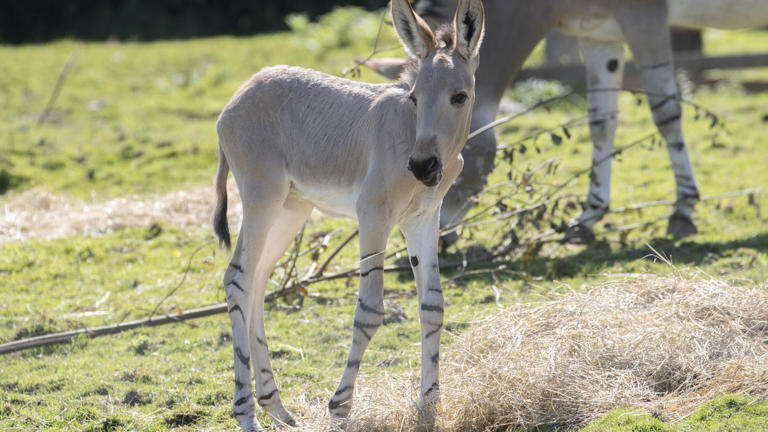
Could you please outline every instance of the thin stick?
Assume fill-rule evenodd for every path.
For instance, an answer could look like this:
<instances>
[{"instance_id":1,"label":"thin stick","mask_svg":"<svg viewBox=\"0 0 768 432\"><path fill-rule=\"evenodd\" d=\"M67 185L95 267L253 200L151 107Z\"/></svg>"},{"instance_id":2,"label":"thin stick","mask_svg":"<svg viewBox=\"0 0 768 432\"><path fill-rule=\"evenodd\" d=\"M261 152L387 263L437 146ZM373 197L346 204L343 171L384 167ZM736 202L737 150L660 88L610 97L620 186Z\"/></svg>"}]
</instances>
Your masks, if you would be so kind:
<instances>
[{"instance_id":1,"label":"thin stick","mask_svg":"<svg viewBox=\"0 0 768 432\"><path fill-rule=\"evenodd\" d=\"M360 230L356 230L348 236L326 259L316 272L312 275L310 279L315 278L322 276L327 267L336 255L350 242L358 235L359 231Z\"/></svg>"},{"instance_id":2,"label":"thin stick","mask_svg":"<svg viewBox=\"0 0 768 432\"><path fill-rule=\"evenodd\" d=\"M676 204L676 200L656 200L658 201L653 201L629 205L614 209L609 210L609 213L624 213L637 210L654 207L658 207L671 206ZM699 201L701 202L718 200L754 194L760 194L763 190L760 188L752 188L748 189L738 190L716 195L706 196L702 196Z\"/></svg>"},{"instance_id":3,"label":"thin stick","mask_svg":"<svg viewBox=\"0 0 768 432\"><path fill-rule=\"evenodd\" d=\"M76 57L75 52L71 53L62 70L57 80L54 88L50 96L46 107L39 117L37 124L40 126L46 121L53 108L53 106L58 98L61 90L70 71L74 65Z\"/></svg>"},{"instance_id":4,"label":"thin stick","mask_svg":"<svg viewBox=\"0 0 768 432\"><path fill-rule=\"evenodd\" d=\"M467 141L484 132L490 129L528 113L540 107L558 100L567 98L573 95L573 91L565 94L557 96L538 102L530 107L527 108L522 111L500 118L477 129L469 134Z\"/></svg>"}]
</instances>

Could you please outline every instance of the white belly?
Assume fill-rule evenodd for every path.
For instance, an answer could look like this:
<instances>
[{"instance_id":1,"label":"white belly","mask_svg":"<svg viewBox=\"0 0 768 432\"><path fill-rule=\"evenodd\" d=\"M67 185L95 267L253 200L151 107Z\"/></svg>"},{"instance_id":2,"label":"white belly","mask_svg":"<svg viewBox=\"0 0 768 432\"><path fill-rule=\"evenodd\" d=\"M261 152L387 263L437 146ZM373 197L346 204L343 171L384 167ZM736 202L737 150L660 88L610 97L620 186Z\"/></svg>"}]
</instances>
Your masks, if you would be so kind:
<instances>
[{"instance_id":1,"label":"white belly","mask_svg":"<svg viewBox=\"0 0 768 432\"><path fill-rule=\"evenodd\" d=\"M351 187L346 187L335 185L324 185L295 183L291 192L292 197L298 198L311 203L322 212L330 216L357 219L356 203L360 190L360 185L356 185Z\"/></svg>"},{"instance_id":2,"label":"white belly","mask_svg":"<svg viewBox=\"0 0 768 432\"><path fill-rule=\"evenodd\" d=\"M702 28L709 27L723 29L741 29L768 26L768 0L668 0L669 12L669 21L671 25L694 28ZM564 20L558 27L562 32L568 35L603 41L619 41L623 40L621 29L617 21L604 10L597 8L584 11L583 15Z\"/></svg>"},{"instance_id":3,"label":"white belly","mask_svg":"<svg viewBox=\"0 0 768 432\"><path fill-rule=\"evenodd\" d=\"M709 27L723 29L729 29L752 28L764 26L768 26L768 0L668 0L669 8L669 20L671 24L680 26L696 28Z\"/></svg>"}]
</instances>

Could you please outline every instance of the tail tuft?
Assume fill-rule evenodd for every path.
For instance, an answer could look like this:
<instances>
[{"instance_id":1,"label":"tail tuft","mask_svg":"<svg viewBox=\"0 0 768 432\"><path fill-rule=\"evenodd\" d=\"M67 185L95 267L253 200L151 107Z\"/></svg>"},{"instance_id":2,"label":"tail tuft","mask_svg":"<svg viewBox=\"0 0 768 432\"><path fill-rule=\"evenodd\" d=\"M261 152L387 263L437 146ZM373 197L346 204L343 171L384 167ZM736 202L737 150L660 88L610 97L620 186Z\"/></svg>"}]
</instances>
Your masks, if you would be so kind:
<instances>
[{"instance_id":1,"label":"tail tuft","mask_svg":"<svg viewBox=\"0 0 768 432\"><path fill-rule=\"evenodd\" d=\"M219 245L223 246L227 249L231 249L231 242L227 216L227 179L229 168L227 161L223 152L220 147L219 157L220 156L218 171L217 172L215 186L217 198L217 203L213 218L213 225L214 231L219 240Z\"/></svg>"}]
</instances>

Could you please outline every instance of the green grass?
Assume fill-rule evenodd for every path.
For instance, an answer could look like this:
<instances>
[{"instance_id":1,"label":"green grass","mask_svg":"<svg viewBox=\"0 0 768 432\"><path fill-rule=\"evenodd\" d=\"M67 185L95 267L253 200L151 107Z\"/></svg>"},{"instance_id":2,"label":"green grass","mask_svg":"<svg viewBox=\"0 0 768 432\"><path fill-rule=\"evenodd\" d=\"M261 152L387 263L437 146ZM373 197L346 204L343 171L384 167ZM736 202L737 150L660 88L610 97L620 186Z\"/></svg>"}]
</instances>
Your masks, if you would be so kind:
<instances>
[{"instance_id":1,"label":"green grass","mask_svg":"<svg viewBox=\"0 0 768 432\"><path fill-rule=\"evenodd\" d=\"M222 38L145 44L60 42L43 45L0 48L0 164L1 205L25 189L41 188L82 198L156 193L192 185L209 184L216 167L215 117L235 89L262 66L282 63L297 64L337 74L368 53L375 29L356 41L328 28L355 20L341 11L319 28L295 21L296 32L245 38ZM231 428L232 357L228 318L222 315L187 323L147 329L4 356L0 366L0 430L162 430L182 426L190 430ZM0 343L26 336L146 317L177 284L179 289L157 309L163 313L221 302L225 298L220 279L227 260L208 230L174 228L172 221L159 220L155 226L132 228L100 236L14 242L0 245ZM554 292L599 282L606 273L674 271L665 264L646 259L649 243L679 266L691 266L725 279L746 283L768 281L768 199L765 192L749 201L746 196L702 203L695 213L701 234L679 241L664 236L665 221L621 233L607 229L665 217L668 207L611 215L597 225L600 242L589 247L544 243L540 250L513 254L502 271L465 276L448 283L456 274L446 270L446 344L463 328L503 306L546 299ZM267 312L267 327L276 374L288 409L300 410L304 400L328 400L340 376L348 348L356 291L356 279L343 279L310 286L302 309L282 299ZM719 133L687 109L684 122L689 148L704 196L767 185L768 93L747 94L732 80L723 85L689 92L688 97L718 113L728 129ZM419 363L419 342L414 283L409 275L387 274L385 282L389 323L379 331L364 359L360 373L367 377L413 370ZM752 403L728 394L713 401L685 420L671 425L634 409L613 410L586 430L756 430L768 421L765 402ZM530 203L520 179L523 173L550 159L560 165L555 174L536 174L534 185L538 192L588 166L591 150L586 127L570 127L571 137L556 147L546 135L515 155L514 165L500 159L490 184L514 179L503 202L509 209ZM674 197L673 178L664 148L636 148L620 156L614 170L612 207ZM512 144L541 128L552 127L586 113L584 100L532 113L500 128L500 144ZM622 116L616 145L626 144L653 130L647 106L628 94L621 97ZM747 49L765 49L766 32L706 33L714 52L724 52L737 41ZM77 58L47 123L36 125L63 64L73 51ZM503 227L480 227L460 243L462 251L480 250L492 244ZM552 84L528 84L511 89L510 96L528 102L562 90ZM349 222L324 220L306 230L309 240L340 227L352 230ZM567 197L585 194L588 181L583 175L563 192ZM338 262L348 265L355 261L356 246L344 250ZM523 238L538 230L529 221L519 233ZM402 248L401 236L393 234L390 250ZM442 258L448 262L461 256L455 249ZM395 43L389 29L381 46ZM488 193L480 205L491 204L496 197ZM298 261L301 269L310 263L307 255ZM359 79L380 80L366 71ZM558 208L553 219L569 216ZM330 249L344 237L337 233ZM764 76L764 71L755 71L747 77Z\"/></svg>"}]
</instances>

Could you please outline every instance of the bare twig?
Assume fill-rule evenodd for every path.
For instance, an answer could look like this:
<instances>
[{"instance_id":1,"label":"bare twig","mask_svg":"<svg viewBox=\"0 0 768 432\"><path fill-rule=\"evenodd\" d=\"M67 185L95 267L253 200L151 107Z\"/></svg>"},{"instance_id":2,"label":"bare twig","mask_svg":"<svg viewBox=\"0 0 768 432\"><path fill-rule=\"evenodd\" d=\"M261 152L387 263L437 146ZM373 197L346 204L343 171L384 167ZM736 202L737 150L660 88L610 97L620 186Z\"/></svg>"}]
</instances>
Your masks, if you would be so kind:
<instances>
[{"instance_id":1,"label":"bare twig","mask_svg":"<svg viewBox=\"0 0 768 432\"><path fill-rule=\"evenodd\" d=\"M53 90L50 96L46 107L38 119L37 126L41 126L47 119L50 114L70 71L75 63L76 57L75 52L71 53L64 66L57 80Z\"/></svg>"}]
</instances>

